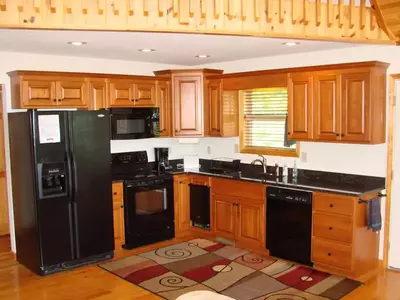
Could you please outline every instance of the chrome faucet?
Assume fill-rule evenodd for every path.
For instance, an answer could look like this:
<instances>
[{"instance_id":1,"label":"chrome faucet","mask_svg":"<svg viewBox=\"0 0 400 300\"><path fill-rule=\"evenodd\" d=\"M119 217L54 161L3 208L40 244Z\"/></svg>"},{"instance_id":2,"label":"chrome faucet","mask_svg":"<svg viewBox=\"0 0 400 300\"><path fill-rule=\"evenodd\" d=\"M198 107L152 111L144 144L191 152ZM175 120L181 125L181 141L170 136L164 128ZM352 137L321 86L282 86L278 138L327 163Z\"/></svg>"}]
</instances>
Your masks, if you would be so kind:
<instances>
[{"instance_id":1,"label":"chrome faucet","mask_svg":"<svg viewBox=\"0 0 400 300\"><path fill-rule=\"evenodd\" d=\"M263 159L262 160L260 159L256 159L251 162L252 165L256 165L254 164L259 163L263 166L263 171L266 175L267 171L267 159L262 155L257 155L259 156Z\"/></svg>"}]
</instances>

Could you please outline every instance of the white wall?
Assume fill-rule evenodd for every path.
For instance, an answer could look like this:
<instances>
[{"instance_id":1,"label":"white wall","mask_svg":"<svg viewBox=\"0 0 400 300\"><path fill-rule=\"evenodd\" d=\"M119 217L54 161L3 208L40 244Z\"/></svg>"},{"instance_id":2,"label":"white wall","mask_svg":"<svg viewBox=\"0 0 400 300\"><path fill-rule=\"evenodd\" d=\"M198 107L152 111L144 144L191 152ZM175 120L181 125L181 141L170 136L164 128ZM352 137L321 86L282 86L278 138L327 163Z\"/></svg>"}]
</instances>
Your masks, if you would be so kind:
<instances>
[{"instance_id":1,"label":"white wall","mask_svg":"<svg viewBox=\"0 0 400 300\"><path fill-rule=\"evenodd\" d=\"M153 71L157 70L175 68L185 68L181 66L153 63L148 63L129 61L100 59L59 56L19 53L0 52L0 84L5 84L4 101L5 111L11 112L10 79L6 73L15 70L63 71L97 73L109 73L139 75L154 75ZM135 141L126 143L120 143L112 144L112 148L117 152L150 149L154 139L144 143L139 143ZM12 250L15 251L14 223L12 199L11 177L8 176L8 191L10 231L12 246ZM6 165L7 169L7 174L11 174L10 169L9 152L7 116L5 116ZM157 145L161 146L169 147L177 157L182 152L174 151L174 147L180 145L173 139L166 139L161 142L157 142ZM181 147L186 151L193 152L191 146L185 145ZM149 151L150 155L154 156L153 151Z\"/></svg>"}]
</instances>

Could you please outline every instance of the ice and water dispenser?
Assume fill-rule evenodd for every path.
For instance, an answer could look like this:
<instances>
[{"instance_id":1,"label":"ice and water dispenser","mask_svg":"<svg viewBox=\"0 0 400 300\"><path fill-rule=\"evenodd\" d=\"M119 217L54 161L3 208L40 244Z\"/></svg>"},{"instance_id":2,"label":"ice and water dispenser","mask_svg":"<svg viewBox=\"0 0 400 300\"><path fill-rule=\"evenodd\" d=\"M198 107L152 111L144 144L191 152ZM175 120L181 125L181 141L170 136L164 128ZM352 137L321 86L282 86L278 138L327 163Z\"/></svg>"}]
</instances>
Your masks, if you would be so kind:
<instances>
[{"instance_id":1,"label":"ice and water dispenser","mask_svg":"<svg viewBox=\"0 0 400 300\"><path fill-rule=\"evenodd\" d=\"M51 198L55 197L66 196L67 192L66 167L64 162L57 162L53 163L39 163L37 168L38 172L39 195L40 199Z\"/></svg>"}]
</instances>

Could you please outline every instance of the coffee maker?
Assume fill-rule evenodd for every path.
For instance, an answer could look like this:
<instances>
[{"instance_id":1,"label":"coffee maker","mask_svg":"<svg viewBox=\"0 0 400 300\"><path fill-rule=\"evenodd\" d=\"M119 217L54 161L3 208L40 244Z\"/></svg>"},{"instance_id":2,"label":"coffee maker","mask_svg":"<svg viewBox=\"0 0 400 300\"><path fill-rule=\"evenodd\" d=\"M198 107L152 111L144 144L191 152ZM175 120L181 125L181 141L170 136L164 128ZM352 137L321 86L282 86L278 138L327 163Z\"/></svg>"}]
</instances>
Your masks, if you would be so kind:
<instances>
[{"instance_id":1,"label":"coffee maker","mask_svg":"<svg viewBox=\"0 0 400 300\"><path fill-rule=\"evenodd\" d=\"M155 158L158 172L161 173L163 173L167 171L172 169L172 166L169 165L169 149L167 148L155 148Z\"/></svg>"}]
</instances>

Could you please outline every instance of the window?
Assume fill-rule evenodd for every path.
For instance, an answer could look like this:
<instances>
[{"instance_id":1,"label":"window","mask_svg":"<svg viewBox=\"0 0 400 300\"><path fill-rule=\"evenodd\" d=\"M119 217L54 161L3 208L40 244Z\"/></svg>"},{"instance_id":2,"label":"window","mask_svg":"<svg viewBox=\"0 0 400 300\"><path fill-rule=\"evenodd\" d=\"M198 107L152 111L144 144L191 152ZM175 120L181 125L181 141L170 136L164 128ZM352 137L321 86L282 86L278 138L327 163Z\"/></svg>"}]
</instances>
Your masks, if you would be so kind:
<instances>
[{"instance_id":1,"label":"window","mask_svg":"<svg viewBox=\"0 0 400 300\"><path fill-rule=\"evenodd\" d=\"M287 88L267 88L263 89L256 89L240 91L240 140L241 152L246 153L262 154L286 156L298 156L298 149L296 142L287 140L287 124L288 102L288 95Z\"/></svg>"}]
</instances>

